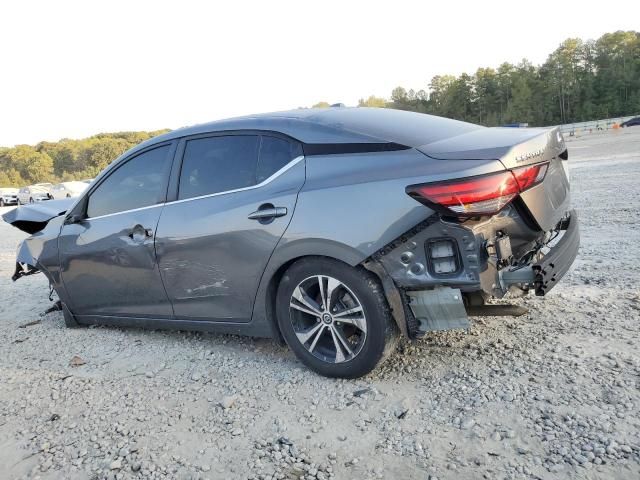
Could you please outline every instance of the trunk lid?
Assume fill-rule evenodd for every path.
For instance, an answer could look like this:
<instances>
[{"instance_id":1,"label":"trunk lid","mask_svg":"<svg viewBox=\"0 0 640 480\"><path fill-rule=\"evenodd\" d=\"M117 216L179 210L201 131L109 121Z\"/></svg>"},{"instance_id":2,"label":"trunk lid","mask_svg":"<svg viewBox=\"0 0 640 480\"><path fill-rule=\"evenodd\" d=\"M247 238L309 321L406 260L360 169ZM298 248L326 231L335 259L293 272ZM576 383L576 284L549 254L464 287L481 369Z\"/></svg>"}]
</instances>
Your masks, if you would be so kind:
<instances>
[{"instance_id":1,"label":"trunk lid","mask_svg":"<svg viewBox=\"0 0 640 480\"><path fill-rule=\"evenodd\" d=\"M521 194L520 198L542 230L552 230L569 209L570 201L567 152L563 137L558 127L550 128L513 128L496 127L475 130L417 147L419 151L432 158L440 160L499 160L508 170L536 163L548 162L549 166L543 182Z\"/></svg>"}]
</instances>

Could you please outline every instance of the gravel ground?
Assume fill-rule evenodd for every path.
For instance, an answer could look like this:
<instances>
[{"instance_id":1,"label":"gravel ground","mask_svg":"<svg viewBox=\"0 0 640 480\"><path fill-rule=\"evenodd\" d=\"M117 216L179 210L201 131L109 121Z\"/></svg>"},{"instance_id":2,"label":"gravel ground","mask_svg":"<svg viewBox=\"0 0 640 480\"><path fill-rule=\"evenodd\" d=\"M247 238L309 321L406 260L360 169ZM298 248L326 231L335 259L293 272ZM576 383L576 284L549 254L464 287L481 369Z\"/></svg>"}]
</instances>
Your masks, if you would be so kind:
<instances>
[{"instance_id":1,"label":"gravel ground","mask_svg":"<svg viewBox=\"0 0 640 480\"><path fill-rule=\"evenodd\" d=\"M405 345L374 373L357 381L329 380L306 370L289 351L270 341L231 336L112 328L65 329L61 313L39 315L50 305L45 277L39 275L11 283L15 249L23 234L5 224L0 224L0 456L0 478L217 478L372 478L443 479L514 478L640 478L640 354L638 350L640 306L640 192L640 128L569 140L574 204L581 213L582 247L574 268L548 296L514 301L531 309L524 318L474 318L469 332L435 333L415 343Z\"/></svg>"}]
</instances>

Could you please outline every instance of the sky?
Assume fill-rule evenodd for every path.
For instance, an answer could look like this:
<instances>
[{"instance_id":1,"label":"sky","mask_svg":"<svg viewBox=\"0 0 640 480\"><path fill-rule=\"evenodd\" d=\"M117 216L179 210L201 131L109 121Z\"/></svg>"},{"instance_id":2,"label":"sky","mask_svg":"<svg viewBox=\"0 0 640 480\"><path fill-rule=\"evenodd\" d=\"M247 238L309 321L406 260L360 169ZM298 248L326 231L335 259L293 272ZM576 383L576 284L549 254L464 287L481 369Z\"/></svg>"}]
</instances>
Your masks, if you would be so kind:
<instances>
[{"instance_id":1,"label":"sky","mask_svg":"<svg viewBox=\"0 0 640 480\"><path fill-rule=\"evenodd\" d=\"M525 57L538 65L567 37L596 38L606 32L640 29L640 3L636 0L605 1L539 0L532 2L492 0L478 1L304 1L148 1L144 0L70 1L3 0L0 7L0 146L85 137L102 132L172 128L241 115L310 106L319 101L356 105L358 100L372 95L388 97L395 86L425 90L433 75L471 73L479 67L496 67L504 61L516 63Z\"/></svg>"}]
</instances>

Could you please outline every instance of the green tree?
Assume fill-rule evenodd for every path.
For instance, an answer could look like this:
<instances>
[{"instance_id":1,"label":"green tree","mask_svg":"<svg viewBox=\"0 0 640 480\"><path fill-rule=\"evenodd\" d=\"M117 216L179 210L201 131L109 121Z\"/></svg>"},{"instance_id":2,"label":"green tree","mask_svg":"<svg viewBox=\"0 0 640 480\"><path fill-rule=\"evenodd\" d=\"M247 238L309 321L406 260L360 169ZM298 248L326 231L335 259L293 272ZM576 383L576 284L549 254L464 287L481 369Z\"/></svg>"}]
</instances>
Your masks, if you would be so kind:
<instances>
[{"instance_id":1,"label":"green tree","mask_svg":"<svg viewBox=\"0 0 640 480\"><path fill-rule=\"evenodd\" d=\"M26 145L20 145L8 150L5 154L5 158L7 159L9 168L14 168L25 181L32 183L55 181L53 170L53 161L50 156L45 153L37 151L34 147Z\"/></svg>"},{"instance_id":2,"label":"green tree","mask_svg":"<svg viewBox=\"0 0 640 480\"><path fill-rule=\"evenodd\" d=\"M25 182L20 175L20 174L15 168L9 168L0 170L0 188L13 187L24 186Z\"/></svg>"},{"instance_id":3,"label":"green tree","mask_svg":"<svg viewBox=\"0 0 640 480\"><path fill-rule=\"evenodd\" d=\"M387 108L387 100L381 97L377 97L372 95L365 99L360 99L357 106L365 107Z\"/></svg>"}]
</instances>

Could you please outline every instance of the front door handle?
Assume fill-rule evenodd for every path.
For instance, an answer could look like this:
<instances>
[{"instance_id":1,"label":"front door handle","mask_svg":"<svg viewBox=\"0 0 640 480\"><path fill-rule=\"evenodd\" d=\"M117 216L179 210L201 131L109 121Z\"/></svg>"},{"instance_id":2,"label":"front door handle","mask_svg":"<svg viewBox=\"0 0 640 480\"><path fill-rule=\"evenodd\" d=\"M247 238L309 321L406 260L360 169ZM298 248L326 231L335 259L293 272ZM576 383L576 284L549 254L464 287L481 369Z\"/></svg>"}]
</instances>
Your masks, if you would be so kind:
<instances>
[{"instance_id":1,"label":"front door handle","mask_svg":"<svg viewBox=\"0 0 640 480\"><path fill-rule=\"evenodd\" d=\"M253 220L266 221L271 220L275 218L280 217L287 215L287 207L275 207L271 205L266 207L263 205L258 210L253 212L248 215L248 218Z\"/></svg>"},{"instance_id":2,"label":"front door handle","mask_svg":"<svg viewBox=\"0 0 640 480\"><path fill-rule=\"evenodd\" d=\"M153 230L149 228L146 228L138 224L133 227L130 231L128 235L132 240L138 241L142 241L153 236Z\"/></svg>"}]
</instances>

